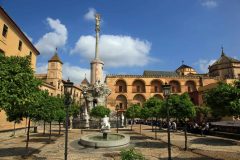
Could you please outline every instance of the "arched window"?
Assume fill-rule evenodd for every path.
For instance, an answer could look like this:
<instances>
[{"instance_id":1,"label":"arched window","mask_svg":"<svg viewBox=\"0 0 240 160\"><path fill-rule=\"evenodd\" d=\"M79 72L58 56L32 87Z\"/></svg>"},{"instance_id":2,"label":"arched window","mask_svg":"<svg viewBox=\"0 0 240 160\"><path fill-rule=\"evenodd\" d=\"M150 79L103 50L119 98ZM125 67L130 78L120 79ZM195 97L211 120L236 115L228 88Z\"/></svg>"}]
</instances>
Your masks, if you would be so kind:
<instances>
[{"instance_id":1,"label":"arched window","mask_svg":"<svg viewBox=\"0 0 240 160\"><path fill-rule=\"evenodd\" d=\"M132 85L132 92L135 93L145 93L145 85L144 81L140 80L135 80Z\"/></svg>"},{"instance_id":2,"label":"arched window","mask_svg":"<svg viewBox=\"0 0 240 160\"><path fill-rule=\"evenodd\" d=\"M187 88L188 93L189 92L193 92L197 90L196 87L196 85L194 81L189 80L189 81L186 82L185 85Z\"/></svg>"},{"instance_id":3,"label":"arched window","mask_svg":"<svg viewBox=\"0 0 240 160\"><path fill-rule=\"evenodd\" d=\"M151 83L151 93L158 93L162 92L162 82L159 80L153 80Z\"/></svg>"},{"instance_id":4,"label":"arched window","mask_svg":"<svg viewBox=\"0 0 240 160\"><path fill-rule=\"evenodd\" d=\"M181 87L179 81L173 80L168 83L171 85L171 92L174 93L180 93L181 91Z\"/></svg>"},{"instance_id":5,"label":"arched window","mask_svg":"<svg viewBox=\"0 0 240 160\"><path fill-rule=\"evenodd\" d=\"M163 100L163 96L159 94L156 94L152 97L156 97L155 98Z\"/></svg>"},{"instance_id":6,"label":"arched window","mask_svg":"<svg viewBox=\"0 0 240 160\"><path fill-rule=\"evenodd\" d=\"M127 91L127 85L125 81L123 80L117 80L115 87L115 92L118 93L126 93Z\"/></svg>"}]
</instances>

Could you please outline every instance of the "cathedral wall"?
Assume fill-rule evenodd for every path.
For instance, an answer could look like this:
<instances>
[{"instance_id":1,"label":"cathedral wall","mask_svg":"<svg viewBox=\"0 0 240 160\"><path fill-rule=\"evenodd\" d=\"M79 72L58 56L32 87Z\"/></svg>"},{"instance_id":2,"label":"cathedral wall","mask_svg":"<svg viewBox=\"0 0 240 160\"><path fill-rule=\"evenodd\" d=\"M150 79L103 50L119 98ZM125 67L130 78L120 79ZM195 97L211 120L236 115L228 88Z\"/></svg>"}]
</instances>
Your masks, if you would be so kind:
<instances>
[{"instance_id":1,"label":"cathedral wall","mask_svg":"<svg viewBox=\"0 0 240 160\"><path fill-rule=\"evenodd\" d=\"M110 88L112 92L109 96L107 100L107 106L112 110L114 110L117 103L118 102L117 97L121 95L121 96L126 97L127 101L127 107L131 105L133 103L137 103L138 100L140 105L142 105L142 103L143 99L144 101L154 96L156 97L163 98L163 94L161 89L159 91L157 87L155 92L154 90L155 84L153 81L158 82L160 86L166 82L169 83L173 83L179 84L180 90L181 91L176 91L175 95L176 94L181 94L189 91L188 88L187 84L192 84L194 85L196 92L201 85L198 77L187 78L181 77L159 77L161 78L155 77L146 77L136 76L132 75L134 76L119 76L107 77L106 79L108 87ZM117 84L118 80L123 82L122 85L125 82L127 88L125 92L125 87L121 87L122 89L118 89L121 88ZM216 81L209 81L205 79L205 83L210 83ZM145 89L141 89L141 84L143 84ZM139 84L139 87L134 86Z\"/></svg>"}]
</instances>

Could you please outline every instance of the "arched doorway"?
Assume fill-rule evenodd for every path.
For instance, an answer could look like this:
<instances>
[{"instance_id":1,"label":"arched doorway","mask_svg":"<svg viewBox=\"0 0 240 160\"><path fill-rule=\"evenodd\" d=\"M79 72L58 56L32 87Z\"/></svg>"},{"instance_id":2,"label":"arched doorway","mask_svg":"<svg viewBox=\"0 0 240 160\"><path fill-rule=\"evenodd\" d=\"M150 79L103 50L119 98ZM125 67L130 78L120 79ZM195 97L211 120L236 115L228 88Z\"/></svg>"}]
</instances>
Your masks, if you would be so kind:
<instances>
[{"instance_id":1,"label":"arched doorway","mask_svg":"<svg viewBox=\"0 0 240 160\"><path fill-rule=\"evenodd\" d=\"M136 94L133 98L133 103L135 104L139 104L137 105L143 106L143 104L146 100L146 99L143 95L139 94Z\"/></svg>"},{"instance_id":2,"label":"arched doorway","mask_svg":"<svg viewBox=\"0 0 240 160\"><path fill-rule=\"evenodd\" d=\"M127 108L127 100L126 96L122 95L118 95L116 98L116 105L118 105L119 106L121 110L126 110Z\"/></svg>"}]
</instances>

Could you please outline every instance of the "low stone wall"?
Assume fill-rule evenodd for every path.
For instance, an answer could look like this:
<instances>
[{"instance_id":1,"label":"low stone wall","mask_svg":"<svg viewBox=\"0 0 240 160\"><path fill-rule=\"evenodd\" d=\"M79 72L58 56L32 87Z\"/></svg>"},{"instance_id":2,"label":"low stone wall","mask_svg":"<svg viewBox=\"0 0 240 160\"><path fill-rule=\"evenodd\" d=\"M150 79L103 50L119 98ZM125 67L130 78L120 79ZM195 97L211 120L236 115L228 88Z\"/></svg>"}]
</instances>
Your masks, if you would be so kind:
<instances>
[{"instance_id":1,"label":"low stone wall","mask_svg":"<svg viewBox=\"0 0 240 160\"><path fill-rule=\"evenodd\" d=\"M8 139L12 137L13 135L13 129L9 129L9 130L0 131L0 140ZM15 136L21 136L26 135L27 129L25 133L25 127L23 128L17 128L15 131ZM31 127L30 130L30 132L34 132L34 127Z\"/></svg>"}]
</instances>

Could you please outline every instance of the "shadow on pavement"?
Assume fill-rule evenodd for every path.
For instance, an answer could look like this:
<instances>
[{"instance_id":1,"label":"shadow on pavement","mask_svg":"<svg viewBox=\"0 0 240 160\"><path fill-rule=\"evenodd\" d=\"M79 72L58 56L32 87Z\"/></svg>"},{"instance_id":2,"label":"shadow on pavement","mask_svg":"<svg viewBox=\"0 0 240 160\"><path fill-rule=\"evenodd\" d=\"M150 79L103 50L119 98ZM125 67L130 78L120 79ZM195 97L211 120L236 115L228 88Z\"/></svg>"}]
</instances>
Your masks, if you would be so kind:
<instances>
[{"instance_id":1,"label":"shadow on pavement","mask_svg":"<svg viewBox=\"0 0 240 160\"><path fill-rule=\"evenodd\" d=\"M150 139L144 136L130 136L130 140L143 140Z\"/></svg>"},{"instance_id":2,"label":"shadow on pavement","mask_svg":"<svg viewBox=\"0 0 240 160\"><path fill-rule=\"evenodd\" d=\"M30 147L27 151L25 147L13 147L11 148L4 148L0 149L0 157L16 156L27 156L32 154L33 153L39 153L40 151L40 150L33 148Z\"/></svg>"},{"instance_id":3,"label":"shadow on pavement","mask_svg":"<svg viewBox=\"0 0 240 160\"><path fill-rule=\"evenodd\" d=\"M192 144L204 144L216 146L229 146L236 145L235 141L226 139L220 139L214 138L205 137L201 138L197 138L190 141Z\"/></svg>"},{"instance_id":4,"label":"shadow on pavement","mask_svg":"<svg viewBox=\"0 0 240 160\"><path fill-rule=\"evenodd\" d=\"M46 134L40 133L36 134L30 135L30 137L49 137L49 133L44 133ZM54 133L52 133L51 137L58 137L63 135L64 134L59 134L61 135Z\"/></svg>"},{"instance_id":5,"label":"shadow on pavement","mask_svg":"<svg viewBox=\"0 0 240 160\"><path fill-rule=\"evenodd\" d=\"M144 148L166 148L167 146L167 144L164 144L160 142L138 142L134 143L135 145L135 147Z\"/></svg>"}]
</instances>

